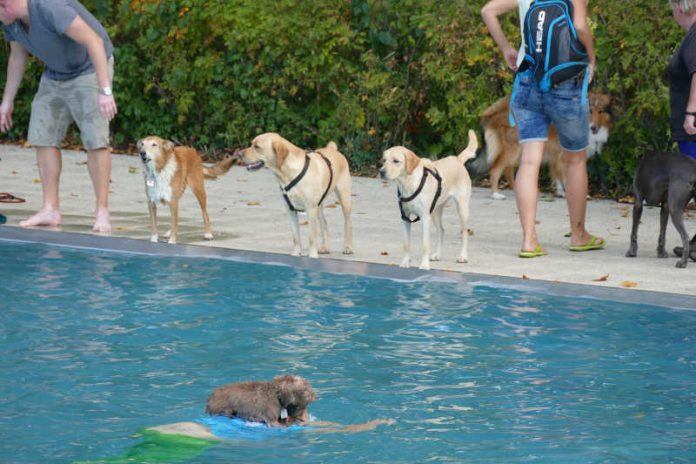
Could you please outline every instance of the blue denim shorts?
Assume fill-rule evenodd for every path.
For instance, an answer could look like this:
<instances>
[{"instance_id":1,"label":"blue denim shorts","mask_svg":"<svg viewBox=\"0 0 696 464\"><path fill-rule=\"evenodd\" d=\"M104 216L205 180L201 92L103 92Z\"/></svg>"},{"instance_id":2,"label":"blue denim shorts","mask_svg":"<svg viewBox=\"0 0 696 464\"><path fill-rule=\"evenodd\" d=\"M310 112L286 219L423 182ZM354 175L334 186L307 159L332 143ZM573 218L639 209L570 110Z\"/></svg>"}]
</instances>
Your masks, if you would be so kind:
<instances>
[{"instance_id":1,"label":"blue denim shorts","mask_svg":"<svg viewBox=\"0 0 696 464\"><path fill-rule=\"evenodd\" d=\"M589 107L588 103L582 104L582 79L572 79L556 86L547 92L541 92L531 73L523 73L518 76L517 89L511 104L513 114L519 130L519 143L547 140L549 124L553 123L558 133L561 148L570 152L578 152L586 149L589 144Z\"/></svg>"}]
</instances>

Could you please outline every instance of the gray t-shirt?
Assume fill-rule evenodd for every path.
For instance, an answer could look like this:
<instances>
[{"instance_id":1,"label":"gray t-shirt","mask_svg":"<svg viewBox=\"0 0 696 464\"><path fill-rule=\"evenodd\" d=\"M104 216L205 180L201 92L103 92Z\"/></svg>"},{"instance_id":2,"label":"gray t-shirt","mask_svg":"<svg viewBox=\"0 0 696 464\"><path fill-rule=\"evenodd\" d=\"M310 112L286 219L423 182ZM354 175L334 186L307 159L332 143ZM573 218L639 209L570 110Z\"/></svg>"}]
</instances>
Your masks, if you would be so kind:
<instances>
[{"instance_id":1,"label":"gray t-shirt","mask_svg":"<svg viewBox=\"0 0 696 464\"><path fill-rule=\"evenodd\" d=\"M104 28L92 14L81 4L76 0L28 0L29 22L29 31L25 30L19 19L8 26L2 26L6 42L15 41L22 45L27 51L44 62L46 66L44 76L49 79L56 80L68 80L94 71L93 65L86 48L65 35L66 30L78 15L101 37L104 43L107 59L113 55L113 46Z\"/></svg>"}]
</instances>

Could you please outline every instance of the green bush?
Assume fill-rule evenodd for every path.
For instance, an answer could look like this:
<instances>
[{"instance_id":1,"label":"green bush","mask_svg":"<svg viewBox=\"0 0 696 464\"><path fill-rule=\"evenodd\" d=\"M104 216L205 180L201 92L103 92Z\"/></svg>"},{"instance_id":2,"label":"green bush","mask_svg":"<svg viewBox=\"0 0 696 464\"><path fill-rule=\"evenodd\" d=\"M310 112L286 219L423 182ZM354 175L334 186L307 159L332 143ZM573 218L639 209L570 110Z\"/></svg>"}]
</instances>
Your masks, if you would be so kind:
<instances>
[{"instance_id":1,"label":"green bush","mask_svg":"<svg viewBox=\"0 0 696 464\"><path fill-rule=\"evenodd\" d=\"M246 145L258 132L277 131L300 146L315 147L334 139L349 158L355 172L373 173L386 146L405 144L423 156L436 157L453 153L465 146L467 129L478 128L478 113L511 89L512 78L479 16L485 0L319 0L304 3L293 0L127 0L83 2L106 26L116 47L116 74L114 87L120 111L112 126L116 146L125 147L146 134L157 134L211 153L222 148ZM628 192L636 158L647 150L669 150L667 62L684 35L672 18L667 1L636 0L629 2L591 2L591 20L596 40L598 63L594 89L609 93L614 99L615 125L605 152L590 165L592 185L618 196ZM16 126L9 137L22 138L42 65L32 62L15 105ZM510 14L502 21L509 38L515 39L519 36L517 14ZM9 47L2 47L0 65L5 66Z\"/></svg>"}]
</instances>

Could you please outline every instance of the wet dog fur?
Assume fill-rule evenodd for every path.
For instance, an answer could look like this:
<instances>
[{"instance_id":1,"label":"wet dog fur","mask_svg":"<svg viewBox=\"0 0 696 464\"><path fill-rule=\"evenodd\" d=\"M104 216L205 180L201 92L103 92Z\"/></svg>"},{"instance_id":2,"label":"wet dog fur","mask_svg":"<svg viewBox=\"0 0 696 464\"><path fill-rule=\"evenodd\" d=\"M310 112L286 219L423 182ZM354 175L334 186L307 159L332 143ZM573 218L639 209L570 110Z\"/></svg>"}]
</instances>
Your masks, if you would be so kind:
<instances>
[{"instance_id":1,"label":"wet dog fur","mask_svg":"<svg viewBox=\"0 0 696 464\"><path fill-rule=\"evenodd\" d=\"M323 207L319 203L328 186L328 194L334 191L344 215L344 243L343 254L352 254L352 224L350 215L352 210L351 179L348 162L344 155L340 152L334 142L329 142L326 147L312 151L301 149L276 133L264 133L254 138L250 147L235 152L235 156L250 170L255 170L265 166L272 170L282 188L286 186L303 171L306 155L310 158L309 168L300 182L286 194L296 210L304 211L308 214L310 228L309 247L309 258L317 258L319 254L329 254L328 229ZM299 256L302 250L301 245L298 211L294 211L286 204L290 220L293 239L293 256ZM333 181L329 169L322 155L330 161L333 174Z\"/></svg>"},{"instance_id":2,"label":"wet dog fur","mask_svg":"<svg viewBox=\"0 0 696 464\"><path fill-rule=\"evenodd\" d=\"M459 216L462 242L457 262L464 263L468 262L468 234L469 204L472 187L469 175L464 165L466 161L475 156L478 142L475 132L470 130L468 134L469 140L468 146L457 156L451 156L434 161L419 157L410 150L402 146L391 147L383 153L382 166L379 172L382 179L395 181L403 197L408 197L416 192L424 173L424 167L438 172L442 179L442 189L441 194L431 215L430 209L437 190L437 182L432 176L428 175L423 189L414 200L402 204L407 215L413 214L421 218L423 236L423 252L420 269L430 269L430 260L439 261L444 234L442 215L445 205L451 197L455 199ZM405 256L401 263L401 267L409 267L410 260L411 223L402 219ZM437 239L434 253L430 256L430 227L431 223L435 226Z\"/></svg>"},{"instance_id":3,"label":"wet dog fur","mask_svg":"<svg viewBox=\"0 0 696 464\"><path fill-rule=\"evenodd\" d=\"M207 210L207 198L203 179L214 179L228 172L234 162L233 158L229 156L210 167L203 165L200 156L196 150L190 147L177 146L172 142L156 136L148 136L137 142L137 146L144 168L145 191L148 201L148 205L151 223L151 232L150 241L155 242L159 240L157 225L157 204L161 203L170 206L171 216L171 228L165 236L169 243L177 243L179 201L188 185L196 197L201 208L204 222L204 237L207 241L213 239L212 229Z\"/></svg>"},{"instance_id":4,"label":"wet dog fur","mask_svg":"<svg viewBox=\"0 0 696 464\"><path fill-rule=\"evenodd\" d=\"M491 198L504 200L505 196L499 192L499 181L503 173L510 189L514 189L514 174L515 168L519 163L521 148L518 142L518 129L509 126L509 114L510 96L499 100L490 106L481 114L480 121L483 130L486 147L486 159L489 171ZM609 131L612 125L611 108L611 99L608 95L597 93L590 93L588 97L590 110L590 140L588 150L588 158L600 153L609 136ZM550 125L548 135L548 140L545 145L544 162L548 163L551 177L554 183L556 196L565 197L563 156L555 127Z\"/></svg>"},{"instance_id":5,"label":"wet dog fur","mask_svg":"<svg viewBox=\"0 0 696 464\"><path fill-rule=\"evenodd\" d=\"M682 252L680 260L676 264L677 268L686 268L690 253L690 242L684 225L683 218L684 209L692 198L696 200L696 161L685 155L677 153L650 153L638 160L633 185L635 200L633 211L633 222L629 249L626 253L626 257L635 257L637 253L637 235L644 203L650 206L660 206L660 230L658 239L657 254L658 258L667 258L668 254L665 249L665 235L668 216L670 217L682 240Z\"/></svg>"},{"instance_id":6,"label":"wet dog fur","mask_svg":"<svg viewBox=\"0 0 696 464\"><path fill-rule=\"evenodd\" d=\"M317 397L309 382L302 377L294 375L282 375L274 378L273 382L254 381L230 383L219 387L210 395L207 402L206 413L210 415L220 415L230 417L236 417L249 421L262 422L272 427L286 426L297 421L303 422L308 420L307 406Z\"/></svg>"}]
</instances>

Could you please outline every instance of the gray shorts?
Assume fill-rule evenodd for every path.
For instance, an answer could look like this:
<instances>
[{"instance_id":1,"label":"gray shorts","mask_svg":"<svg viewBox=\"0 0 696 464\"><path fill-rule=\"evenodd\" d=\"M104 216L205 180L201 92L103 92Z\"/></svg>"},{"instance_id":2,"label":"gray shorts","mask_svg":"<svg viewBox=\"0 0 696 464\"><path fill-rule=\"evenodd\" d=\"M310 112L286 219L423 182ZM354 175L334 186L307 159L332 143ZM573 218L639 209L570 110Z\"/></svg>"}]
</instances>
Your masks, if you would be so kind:
<instances>
[{"instance_id":1,"label":"gray shorts","mask_svg":"<svg viewBox=\"0 0 696 464\"><path fill-rule=\"evenodd\" d=\"M28 133L28 141L32 146L53 147L59 147L65 137L69 125L74 121L80 129L82 142L85 149L89 150L109 147L109 122L100 112L98 104L98 85L96 73L90 73L65 81L60 81L48 79L42 76L38 90L33 100ZM113 79L113 57L109 61L109 78Z\"/></svg>"}]
</instances>

